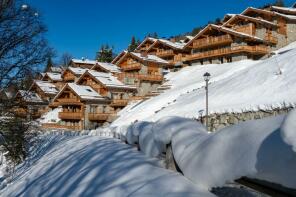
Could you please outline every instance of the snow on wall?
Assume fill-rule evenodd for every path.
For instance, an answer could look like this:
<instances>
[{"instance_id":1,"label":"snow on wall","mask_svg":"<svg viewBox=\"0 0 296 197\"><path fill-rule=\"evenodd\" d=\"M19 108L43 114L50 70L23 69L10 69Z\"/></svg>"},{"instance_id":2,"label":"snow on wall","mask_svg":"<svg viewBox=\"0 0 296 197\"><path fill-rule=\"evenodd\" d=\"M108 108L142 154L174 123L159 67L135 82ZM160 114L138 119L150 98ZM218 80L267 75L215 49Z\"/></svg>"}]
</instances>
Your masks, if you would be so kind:
<instances>
[{"instance_id":1,"label":"snow on wall","mask_svg":"<svg viewBox=\"0 0 296 197\"><path fill-rule=\"evenodd\" d=\"M203 74L208 71L212 76L210 80L209 91L209 108L210 114L234 112L239 113L246 111L253 111L278 108L284 106L295 106L296 100L296 95L294 93L296 82L296 68L294 63L296 60L296 43L292 44L278 51L278 53L272 57L264 60L256 61L246 60L237 62L221 64L199 65L186 67L175 73L170 73L165 77L169 81L164 84L173 86L172 88L157 96L142 102L125 113L121 113L118 119L113 122L112 126L118 126L124 124L129 124L135 121L156 121L167 116L179 116L189 118L198 118L201 112L205 113L205 95Z\"/></svg>"},{"instance_id":2,"label":"snow on wall","mask_svg":"<svg viewBox=\"0 0 296 197\"><path fill-rule=\"evenodd\" d=\"M248 121L222 129L215 133L207 133L203 125L193 120L180 117L169 117L163 118L156 122L147 122L143 123L144 127L140 130L134 125L141 125L141 122L129 125L126 137L128 142L134 144L138 139L141 151L150 156L157 157L166 151L166 146L171 143L174 157L178 165L185 176L191 180L202 190L207 190L213 187L222 186L227 182L235 180L245 176L273 182L287 187L296 189L296 154L295 147L296 141L294 129L296 120L296 111L292 111L286 118L284 115L258 120Z\"/></svg>"}]
</instances>

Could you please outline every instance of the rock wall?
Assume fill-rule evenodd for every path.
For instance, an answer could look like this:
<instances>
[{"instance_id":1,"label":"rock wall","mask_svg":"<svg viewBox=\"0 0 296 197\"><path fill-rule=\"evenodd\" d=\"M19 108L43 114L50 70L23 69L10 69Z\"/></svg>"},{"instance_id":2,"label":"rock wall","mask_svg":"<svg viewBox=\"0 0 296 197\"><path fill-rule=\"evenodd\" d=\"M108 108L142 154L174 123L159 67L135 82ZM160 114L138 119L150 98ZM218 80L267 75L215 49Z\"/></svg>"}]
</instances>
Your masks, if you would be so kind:
<instances>
[{"instance_id":1,"label":"rock wall","mask_svg":"<svg viewBox=\"0 0 296 197\"><path fill-rule=\"evenodd\" d=\"M248 111L240 113L233 113L213 114L209 115L209 130L212 131L216 131L225 127L236 124L243 121L261 119L268 117L273 116L284 114L287 114L291 109L292 111L293 107L285 107L283 108L278 108L271 110L270 110ZM201 122L205 123L205 117L203 117Z\"/></svg>"}]
</instances>

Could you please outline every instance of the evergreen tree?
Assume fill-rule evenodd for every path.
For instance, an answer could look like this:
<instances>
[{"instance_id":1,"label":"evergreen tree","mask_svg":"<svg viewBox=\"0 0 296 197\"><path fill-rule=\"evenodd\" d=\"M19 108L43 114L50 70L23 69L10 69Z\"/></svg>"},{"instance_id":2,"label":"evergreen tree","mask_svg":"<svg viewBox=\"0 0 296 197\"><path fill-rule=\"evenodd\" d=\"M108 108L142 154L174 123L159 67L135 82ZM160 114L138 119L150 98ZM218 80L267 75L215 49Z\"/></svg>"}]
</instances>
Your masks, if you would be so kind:
<instances>
[{"instance_id":1,"label":"evergreen tree","mask_svg":"<svg viewBox=\"0 0 296 197\"><path fill-rule=\"evenodd\" d=\"M132 52L133 51L137 48L138 44L136 41L135 37L133 35L131 41L131 42L129 46L128 47L128 51Z\"/></svg>"},{"instance_id":2,"label":"evergreen tree","mask_svg":"<svg viewBox=\"0 0 296 197\"><path fill-rule=\"evenodd\" d=\"M52 60L51 56L49 57L48 57L45 69L45 72L47 72L51 69L50 68L54 66Z\"/></svg>"},{"instance_id":3,"label":"evergreen tree","mask_svg":"<svg viewBox=\"0 0 296 197\"><path fill-rule=\"evenodd\" d=\"M272 5L276 6L283 7L286 5L284 5L284 1L282 0L276 0L274 4Z\"/></svg>"},{"instance_id":4,"label":"evergreen tree","mask_svg":"<svg viewBox=\"0 0 296 197\"><path fill-rule=\"evenodd\" d=\"M113 47L110 47L107 43L106 45L102 45L100 49L96 54L96 60L100 62L106 62L110 63L113 59Z\"/></svg>"}]
</instances>

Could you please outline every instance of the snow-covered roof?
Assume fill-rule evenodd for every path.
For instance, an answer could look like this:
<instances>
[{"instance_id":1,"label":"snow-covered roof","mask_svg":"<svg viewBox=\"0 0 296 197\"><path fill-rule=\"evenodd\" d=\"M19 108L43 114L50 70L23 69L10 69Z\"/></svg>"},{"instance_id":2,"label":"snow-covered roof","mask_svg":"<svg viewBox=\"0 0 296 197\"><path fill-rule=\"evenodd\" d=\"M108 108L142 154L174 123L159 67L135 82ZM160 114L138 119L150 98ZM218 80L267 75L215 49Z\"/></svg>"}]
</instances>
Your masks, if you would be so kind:
<instances>
[{"instance_id":1,"label":"snow-covered roof","mask_svg":"<svg viewBox=\"0 0 296 197\"><path fill-rule=\"evenodd\" d=\"M111 63L116 64L118 60L128 52L129 51L125 50L123 51L116 56L112 61Z\"/></svg>"},{"instance_id":2,"label":"snow-covered roof","mask_svg":"<svg viewBox=\"0 0 296 197\"><path fill-rule=\"evenodd\" d=\"M174 42L164 39L158 39L158 41L166 45L176 49L183 49L185 45L186 44L178 42Z\"/></svg>"},{"instance_id":3,"label":"snow-covered roof","mask_svg":"<svg viewBox=\"0 0 296 197\"><path fill-rule=\"evenodd\" d=\"M86 100L105 100L105 98L103 97L97 92L92 88L90 86L78 85L74 83L68 83L66 86L68 85L81 99Z\"/></svg>"},{"instance_id":4,"label":"snow-covered roof","mask_svg":"<svg viewBox=\"0 0 296 197\"><path fill-rule=\"evenodd\" d=\"M296 8L290 7L283 7L275 6L271 6L271 9L275 11L289 14L296 14Z\"/></svg>"},{"instance_id":5,"label":"snow-covered roof","mask_svg":"<svg viewBox=\"0 0 296 197\"><path fill-rule=\"evenodd\" d=\"M57 94L58 92L58 90L55 85L51 83L46 81L37 80L33 82L35 83L33 84L35 84L46 94Z\"/></svg>"},{"instance_id":6,"label":"snow-covered roof","mask_svg":"<svg viewBox=\"0 0 296 197\"><path fill-rule=\"evenodd\" d=\"M91 70L94 70L96 66L98 66L105 70L110 72L113 73L119 73L121 72L118 66L114 64L110 63L102 62L97 62L97 64L92 67Z\"/></svg>"},{"instance_id":7,"label":"snow-covered roof","mask_svg":"<svg viewBox=\"0 0 296 197\"><path fill-rule=\"evenodd\" d=\"M81 75L88 70L90 69L78 67L73 67L69 66L68 69L75 75L79 75L80 76Z\"/></svg>"},{"instance_id":8,"label":"snow-covered roof","mask_svg":"<svg viewBox=\"0 0 296 197\"><path fill-rule=\"evenodd\" d=\"M259 12L257 13L262 13L275 16L280 16L284 18L292 20L296 20L296 16L290 15L281 14L281 13L273 11L265 10L252 7L248 7L248 8L244 10L241 14L241 15L245 15L250 11Z\"/></svg>"},{"instance_id":9,"label":"snow-covered roof","mask_svg":"<svg viewBox=\"0 0 296 197\"><path fill-rule=\"evenodd\" d=\"M289 15L275 12L276 14L277 15L287 19L294 20L296 20L296 16L294 15Z\"/></svg>"},{"instance_id":10,"label":"snow-covered roof","mask_svg":"<svg viewBox=\"0 0 296 197\"><path fill-rule=\"evenodd\" d=\"M249 38L257 41L264 42L264 40L258 37L250 35L245 33L239 32L229 28L225 27L212 24L211 24L207 26L194 37L195 38L191 40L191 41L186 44L186 47L190 45L193 41L199 37L210 28L217 29L215 30L223 31L230 34L245 38Z\"/></svg>"},{"instance_id":11,"label":"snow-covered roof","mask_svg":"<svg viewBox=\"0 0 296 197\"><path fill-rule=\"evenodd\" d=\"M47 76L53 81L62 81L61 73L58 73L46 72L45 76L43 78Z\"/></svg>"},{"instance_id":12,"label":"snow-covered roof","mask_svg":"<svg viewBox=\"0 0 296 197\"><path fill-rule=\"evenodd\" d=\"M156 42L158 39L150 37L146 37L139 45L135 50L141 49L139 48L148 41L152 42Z\"/></svg>"},{"instance_id":13,"label":"snow-covered roof","mask_svg":"<svg viewBox=\"0 0 296 197\"><path fill-rule=\"evenodd\" d=\"M96 64L96 61L95 60L83 59L73 59L71 60L73 63L82 64L94 64L92 65Z\"/></svg>"},{"instance_id":14,"label":"snow-covered roof","mask_svg":"<svg viewBox=\"0 0 296 197\"><path fill-rule=\"evenodd\" d=\"M274 23L263 19L252 17L244 15L239 14L235 14L231 16L231 19L230 19L223 24L223 26L224 26L230 23L237 18L241 18L245 20L248 20L264 24L272 26L276 26L278 25Z\"/></svg>"},{"instance_id":15,"label":"snow-covered roof","mask_svg":"<svg viewBox=\"0 0 296 197\"><path fill-rule=\"evenodd\" d=\"M133 56L134 56L139 59L143 61L154 62L162 64L169 64L169 62L165 60L154 55L150 55L148 54L145 56L144 57L141 53L131 52L129 53Z\"/></svg>"},{"instance_id":16,"label":"snow-covered roof","mask_svg":"<svg viewBox=\"0 0 296 197\"><path fill-rule=\"evenodd\" d=\"M62 73L62 68L58 67L50 67L50 72L58 73Z\"/></svg>"},{"instance_id":17,"label":"snow-covered roof","mask_svg":"<svg viewBox=\"0 0 296 197\"><path fill-rule=\"evenodd\" d=\"M20 95L22 99L26 102L35 103L40 103L44 102L39 95L35 92L24 90L19 90L16 95L16 96Z\"/></svg>"},{"instance_id":18,"label":"snow-covered roof","mask_svg":"<svg viewBox=\"0 0 296 197\"><path fill-rule=\"evenodd\" d=\"M89 70L88 73L105 86L107 87L114 88L132 89L136 89L136 87L124 84L111 74L109 73L98 72L93 70Z\"/></svg>"}]
</instances>

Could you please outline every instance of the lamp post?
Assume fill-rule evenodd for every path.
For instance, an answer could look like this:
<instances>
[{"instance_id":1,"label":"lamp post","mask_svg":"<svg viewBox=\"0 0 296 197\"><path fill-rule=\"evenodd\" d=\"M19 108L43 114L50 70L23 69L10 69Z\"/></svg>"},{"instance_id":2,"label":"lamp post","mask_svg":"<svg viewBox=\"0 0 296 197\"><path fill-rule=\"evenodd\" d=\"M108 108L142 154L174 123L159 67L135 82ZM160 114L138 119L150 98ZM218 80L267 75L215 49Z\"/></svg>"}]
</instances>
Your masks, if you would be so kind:
<instances>
[{"instance_id":1,"label":"lamp post","mask_svg":"<svg viewBox=\"0 0 296 197\"><path fill-rule=\"evenodd\" d=\"M205 89L206 91L206 128L208 131L208 83L210 79L211 76L210 73L206 72L203 76L206 83Z\"/></svg>"}]
</instances>

